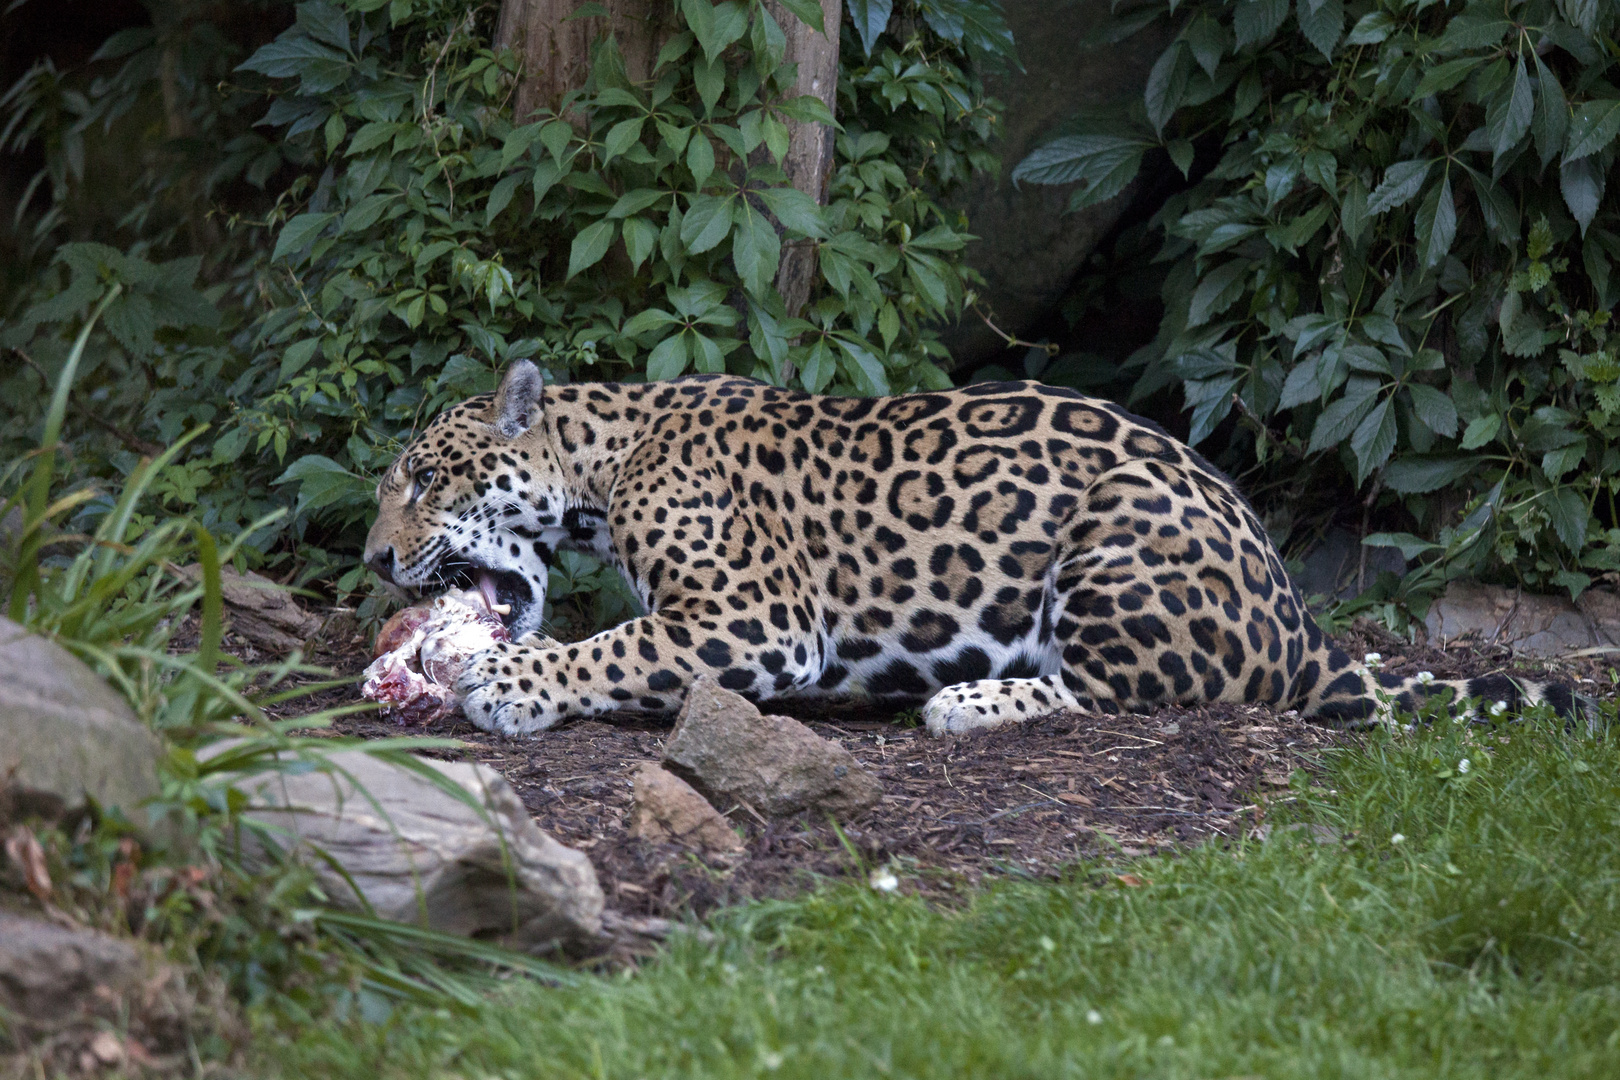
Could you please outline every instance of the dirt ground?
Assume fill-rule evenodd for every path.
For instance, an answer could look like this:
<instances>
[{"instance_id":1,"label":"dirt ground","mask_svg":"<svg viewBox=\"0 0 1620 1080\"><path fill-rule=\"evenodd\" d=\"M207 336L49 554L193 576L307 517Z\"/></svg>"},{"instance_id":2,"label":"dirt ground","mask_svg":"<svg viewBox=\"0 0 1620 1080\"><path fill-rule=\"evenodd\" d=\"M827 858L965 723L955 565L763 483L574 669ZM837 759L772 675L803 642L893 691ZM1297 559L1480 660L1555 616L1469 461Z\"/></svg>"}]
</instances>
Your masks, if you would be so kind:
<instances>
[{"instance_id":1,"label":"dirt ground","mask_svg":"<svg viewBox=\"0 0 1620 1080\"><path fill-rule=\"evenodd\" d=\"M521 740L489 735L462 720L408 729L369 712L341 719L330 734L369 737L426 734L462 739L462 756L494 767L512 783L541 827L591 856L613 908L628 916L696 915L744 899L789 896L813 887L817 880L895 868L908 889L945 897L990 875L1050 877L1078 858L1109 853L1131 855L1235 836L1262 827L1267 808L1291 797L1290 776L1319 770L1327 755L1359 738L1262 707L1222 705L1111 717L1062 714L973 736L937 739L884 711L862 706L769 706L767 710L797 716L823 737L837 740L879 777L884 793L878 806L837 826L808 812L770 821L746 805L719 807L746 840L744 856L707 861L694 851L633 839L625 828L632 802L631 774L640 763L659 759L670 722L628 713L579 722ZM1518 662L1505 650L1465 640L1441 648L1410 644L1370 624L1359 624L1339 640L1354 655L1381 652L1386 670L1405 675L1428 669L1441 679L1499 672L1576 681L1584 693L1611 695L1619 681L1608 666L1620 658L1599 655L1552 663ZM368 656L354 639L344 648L312 658L347 674L358 673ZM357 690L344 687L307 704L326 706L359 700Z\"/></svg>"}]
</instances>

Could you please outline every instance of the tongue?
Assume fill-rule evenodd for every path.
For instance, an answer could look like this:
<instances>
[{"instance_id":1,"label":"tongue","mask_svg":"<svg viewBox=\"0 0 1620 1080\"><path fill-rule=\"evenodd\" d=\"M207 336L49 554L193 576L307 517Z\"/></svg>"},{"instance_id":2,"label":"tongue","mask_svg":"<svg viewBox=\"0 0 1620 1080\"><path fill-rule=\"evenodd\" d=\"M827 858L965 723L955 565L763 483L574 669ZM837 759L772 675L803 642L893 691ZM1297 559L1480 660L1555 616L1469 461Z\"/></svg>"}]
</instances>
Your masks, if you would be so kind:
<instances>
[{"instance_id":1,"label":"tongue","mask_svg":"<svg viewBox=\"0 0 1620 1080\"><path fill-rule=\"evenodd\" d=\"M498 603L498 597L496 583L492 574L487 571L481 571L477 578L477 587L485 602L487 608L492 611Z\"/></svg>"}]
</instances>

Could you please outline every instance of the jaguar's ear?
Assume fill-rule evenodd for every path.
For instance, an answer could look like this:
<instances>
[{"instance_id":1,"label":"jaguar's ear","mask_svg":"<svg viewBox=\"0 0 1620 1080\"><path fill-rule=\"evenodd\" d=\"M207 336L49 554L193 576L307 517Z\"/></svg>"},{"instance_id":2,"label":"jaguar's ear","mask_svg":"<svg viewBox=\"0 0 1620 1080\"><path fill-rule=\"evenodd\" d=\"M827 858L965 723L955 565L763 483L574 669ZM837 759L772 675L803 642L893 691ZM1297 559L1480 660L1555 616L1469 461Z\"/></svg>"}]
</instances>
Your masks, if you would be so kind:
<instances>
[{"instance_id":1,"label":"jaguar's ear","mask_svg":"<svg viewBox=\"0 0 1620 1080\"><path fill-rule=\"evenodd\" d=\"M538 368L530 360L519 360L509 366L495 396L496 418L495 425L501 434L508 439L516 437L532 427L534 414L540 405L543 388L543 378Z\"/></svg>"}]
</instances>

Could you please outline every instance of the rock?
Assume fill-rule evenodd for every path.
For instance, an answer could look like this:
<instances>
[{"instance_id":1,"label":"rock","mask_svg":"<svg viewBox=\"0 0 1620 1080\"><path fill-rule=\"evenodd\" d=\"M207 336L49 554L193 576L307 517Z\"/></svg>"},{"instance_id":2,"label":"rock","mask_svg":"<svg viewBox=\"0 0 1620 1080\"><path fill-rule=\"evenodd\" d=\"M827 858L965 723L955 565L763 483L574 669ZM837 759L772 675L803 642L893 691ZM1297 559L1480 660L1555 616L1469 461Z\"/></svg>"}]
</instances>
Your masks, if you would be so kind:
<instances>
[{"instance_id":1,"label":"rock","mask_svg":"<svg viewBox=\"0 0 1620 1080\"><path fill-rule=\"evenodd\" d=\"M1325 596L1330 599L1347 600L1358 596L1357 578L1360 570L1363 547L1358 536L1347 529L1335 526L1329 529L1318 543L1304 556L1302 570L1294 579L1303 597ZM1366 569L1364 587L1372 586L1382 570L1405 575L1407 562L1395 547L1366 548Z\"/></svg>"},{"instance_id":2,"label":"rock","mask_svg":"<svg viewBox=\"0 0 1620 1080\"><path fill-rule=\"evenodd\" d=\"M972 234L982 238L968 247L968 263L986 277L981 292L1000 330L1021 335L1056 306L1090 253L1112 228L1131 200L1130 192L1075 214L1064 213L1073 187L1011 183L1012 169L1032 150L1060 133L1061 124L1080 110L1126 110L1144 91L1149 70L1171 38L1167 31L1146 31L1115 45L1083 49L1079 43L1111 17L1108 0L1061 4L1045 0L1007 0L1003 8L1026 70L989 75L985 81L991 94L1006 104L1000 136L993 147L1003 163L999 177L981 176L951 201L967 213ZM1006 345L971 311L943 336L960 370L1001 355Z\"/></svg>"},{"instance_id":3,"label":"rock","mask_svg":"<svg viewBox=\"0 0 1620 1080\"><path fill-rule=\"evenodd\" d=\"M70 819L84 812L90 800L102 808L118 807L143 831L149 824L141 803L159 794L157 765L164 752L162 744L136 716L124 699L67 649L9 620L0 617L0 823L29 814L52 820Z\"/></svg>"},{"instance_id":4,"label":"rock","mask_svg":"<svg viewBox=\"0 0 1620 1080\"><path fill-rule=\"evenodd\" d=\"M791 718L761 715L753 704L704 676L694 683L665 747L664 762L713 801L740 801L765 814L784 815L808 808L844 815L873 805L881 795L880 783L843 747L815 735L808 727Z\"/></svg>"},{"instance_id":5,"label":"rock","mask_svg":"<svg viewBox=\"0 0 1620 1080\"><path fill-rule=\"evenodd\" d=\"M1476 631L1484 642L1504 645L1526 655L1549 656L1585 648L1620 645L1620 596L1605 589L1588 589L1573 603L1567 596L1533 594L1506 587L1453 581L1426 614L1425 626L1431 638L1442 641Z\"/></svg>"},{"instance_id":6,"label":"rock","mask_svg":"<svg viewBox=\"0 0 1620 1080\"><path fill-rule=\"evenodd\" d=\"M160 966L154 957L133 943L91 929L66 927L0 910L0 1009L33 1021L60 1024L86 1012L108 1012L117 999L139 987Z\"/></svg>"},{"instance_id":7,"label":"rock","mask_svg":"<svg viewBox=\"0 0 1620 1080\"><path fill-rule=\"evenodd\" d=\"M536 827L510 785L496 771L480 765L414 758L472 796L478 810L446 792L428 778L355 748L323 754L332 771L275 771L242 777L236 784L252 798L248 818L286 832L285 848L304 857L335 905L362 910L356 887L380 916L455 934L492 937L513 948L534 952L559 945L589 944L600 935L604 896L587 856L563 845ZM321 856L332 859L353 880L353 886Z\"/></svg>"},{"instance_id":8,"label":"rock","mask_svg":"<svg viewBox=\"0 0 1620 1080\"><path fill-rule=\"evenodd\" d=\"M239 574L231 567L222 567L222 590L228 623L231 629L263 651L279 657L303 648L319 634L323 620L299 606L284 587L256 573ZM194 580L201 580L201 565L193 564L182 569L182 573Z\"/></svg>"},{"instance_id":9,"label":"rock","mask_svg":"<svg viewBox=\"0 0 1620 1080\"><path fill-rule=\"evenodd\" d=\"M741 853L746 847L726 820L703 796L683 780L656 764L649 762L639 766L634 775L634 802L628 826L630 836L653 842L676 842L711 853L728 854Z\"/></svg>"}]
</instances>

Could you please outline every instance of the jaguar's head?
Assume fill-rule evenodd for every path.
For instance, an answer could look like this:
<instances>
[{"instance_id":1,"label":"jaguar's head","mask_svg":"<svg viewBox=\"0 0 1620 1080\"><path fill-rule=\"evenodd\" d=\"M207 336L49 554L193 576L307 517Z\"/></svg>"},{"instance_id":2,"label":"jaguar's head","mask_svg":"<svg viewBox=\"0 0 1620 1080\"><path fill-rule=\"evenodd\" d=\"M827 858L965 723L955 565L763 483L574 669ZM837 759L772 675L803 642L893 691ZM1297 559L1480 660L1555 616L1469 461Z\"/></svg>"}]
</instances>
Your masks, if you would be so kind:
<instances>
[{"instance_id":1,"label":"jaguar's head","mask_svg":"<svg viewBox=\"0 0 1620 1080\"><path fill-rule=\"evenodd\" d=\"M379 513L366 541L364 563L383 579L421 596L454 588L478 589L517 639L540 628L550 564L556 547L568 537L564 519L569 503L565 477L544 426L543 379L535 365L526 360L511 364L495 394L478 396L439 415L400 455L377 486Z\"/></svg>"}]
</instances>

